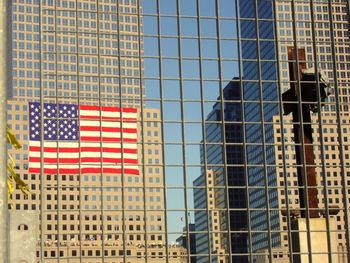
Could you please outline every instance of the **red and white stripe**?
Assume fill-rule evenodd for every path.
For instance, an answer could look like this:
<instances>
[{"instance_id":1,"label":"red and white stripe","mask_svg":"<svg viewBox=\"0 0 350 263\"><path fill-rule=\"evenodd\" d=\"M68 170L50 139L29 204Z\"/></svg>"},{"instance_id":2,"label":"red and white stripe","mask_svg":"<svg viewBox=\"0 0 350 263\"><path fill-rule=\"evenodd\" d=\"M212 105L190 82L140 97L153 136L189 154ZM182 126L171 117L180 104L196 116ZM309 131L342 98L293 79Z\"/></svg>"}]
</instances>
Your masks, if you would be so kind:
<instances>
[{"instance_id":1,"label":"red and white stripe","mask_svg":"<svg viewBox=\"0 0 350 263\"><path fill-rule=\"evenodd\" d=\"M123 172L126 174L139 174L137 152L137 109L133 108L123 108L121 115L120 108L114 107L104 107L81 105L79 113L80 117L80 122L79 126L80 132L80 141L66 142L68 141L44 141L44 174L64 174L109 173L120 174ZM29 150L29 173L41 173L41 145L40 141L30 141Z\"/></svg>"}]
</instances>

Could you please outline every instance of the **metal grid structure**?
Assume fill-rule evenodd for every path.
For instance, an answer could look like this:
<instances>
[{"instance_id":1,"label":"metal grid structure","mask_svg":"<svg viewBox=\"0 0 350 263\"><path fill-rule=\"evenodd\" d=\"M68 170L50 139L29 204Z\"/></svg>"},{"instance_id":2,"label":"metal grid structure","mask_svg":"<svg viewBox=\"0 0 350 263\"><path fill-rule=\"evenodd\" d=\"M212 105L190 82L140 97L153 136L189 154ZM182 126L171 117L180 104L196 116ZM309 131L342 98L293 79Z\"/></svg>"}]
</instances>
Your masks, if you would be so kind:
<instances>
[{"instance_id":1,"label":"metal grid structure","mask_svg":"<svg viewBox=\"0 0 350 263\"><path fill-rule=\"evenodd\" d=\"M37 262L300 262L347 262L349 257L349 187L350 163L348 135L350 130L349 102L349 2L344 0L332 1L264 0L46 0L13 0L13 99L8 102L8 121L24 146L22 150L10 150L17 162L18 173L30 186L32 193L26 200L18 189L14 192L11 209L37 211L38 225ZM139 176L122 171L130 165L120 161L121 173L45 174L44 128L41 133L41 174L30 174L30 149L29 102L39 102L43 110L49 102L58 107L64 104L105 106L137 109L137 149ZM311 103L297 96L297 102L283 101L283 93L290 89L301 95L305 82L301 67L313 68L316 76L325 71L333 90L326 102L321 101L322 91L316 88L314 105L319 109L308 121L304 121L304 105ZM309 206L308 187L317 189L318 205L316 218L312 216L315 209ZM298 122L283 114L286 104L295 105ZM316 186L305 186L310 168L315 170ZM104 117L99 111L99 136L102 143ZM125 135L122 110L119 125L121 142ZM311 126L313 142L306 141L305 128ZM119 143L121 161L124 157L128 143ZM295 140L295 127L300 127L300 143ZM310 146L315 157L312 164L308 160ZM317 78L310 82L319 88L321 81ZM56 116L56 122L70 119ZM292 60L288 55L288 49L294 52ZM101 169L112 164L101 162ZM304 51L305 57L299 57L299 50ZM57 169L65 164L56 162ZM99 143L101 153L105 144ZM46 124L43 116L40 127ZM295 78L290 75L293 67ZM303 191L304 200L299 200Z\"/></svg>"}]
</instances>

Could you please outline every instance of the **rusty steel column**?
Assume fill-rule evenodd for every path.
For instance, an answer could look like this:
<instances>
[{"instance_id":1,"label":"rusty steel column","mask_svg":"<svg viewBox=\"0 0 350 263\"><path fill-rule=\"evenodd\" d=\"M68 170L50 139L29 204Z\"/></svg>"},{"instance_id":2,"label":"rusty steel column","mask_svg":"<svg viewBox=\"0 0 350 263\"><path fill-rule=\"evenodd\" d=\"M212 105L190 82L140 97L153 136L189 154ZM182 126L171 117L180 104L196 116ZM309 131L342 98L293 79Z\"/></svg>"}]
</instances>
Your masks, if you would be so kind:
<instances>
[{"instance_id":1,"label":"rusty steel column","mask_svg":"<svg viewBox=\"0 0 350 263\"><path fill-rule=\"evenodd\" d=\"M298 49L298 55L299 65L296 64L295 53L294 47L288 47L288 55L291 91L294 91L296 98L296 102L293 108L292 115L293 113L293 122L295 145L297 169L299 192L299 199L302 217L307 217L306 208L309 209L310 218L318 218L319 216L318 205L316 172L315 167L315 159L313 145L311 119L311 114L309 106L307 103L303 103L302 97L299 93L302 87L302 70L306 69L306 60L305 49ZM297 76L299 70L299 80ZM301 81L300 90L299 87L300 80ZM306 199L305 193L308 195ZM304 168L304 163L306 167Z\"/></svg>"}]
</instances>

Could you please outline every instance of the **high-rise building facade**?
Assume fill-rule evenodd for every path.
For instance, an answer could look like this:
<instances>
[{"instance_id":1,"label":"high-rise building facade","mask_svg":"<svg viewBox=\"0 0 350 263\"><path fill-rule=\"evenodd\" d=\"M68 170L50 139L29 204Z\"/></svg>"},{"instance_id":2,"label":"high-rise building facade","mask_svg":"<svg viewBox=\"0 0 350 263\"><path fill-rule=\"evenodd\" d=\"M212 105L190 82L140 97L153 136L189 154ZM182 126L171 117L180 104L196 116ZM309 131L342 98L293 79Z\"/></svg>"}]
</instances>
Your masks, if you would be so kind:
<instances>
[{"instance_id":1,"label":"high-rise building facade","mask_svg":"<svg viewBox=\"0 0 350 263\"><path fill-rule=\"evenodd\" d=\"M140 84L140 77L143 67L140 58L142 50L140 38L142 27L137 15L138 9L136 1L123 1L119 3L107 1L98 2L94 1L34 1L14 1L12 10L13 14L13 97L19 100L38 99L42 88L44 98L55 100L55 98L77 100L96 100L108 101L113 93L113 100L118 100L119 93L125 105L139 107L141 95Z\"/></svg>"},{"instance_id":2,"label":"high-rise building facade","mask_svg":"<svg viewBox=\"0 0 350 263\"><path fill-rule=\"evenodd\" d=\"M26 198L18 188L14 192L10 209L25 212L36 211L38 231L36 251L37 262L228 262L296 262L299 255L309 262L314 255L321 255L330 262L345 260L349 252L349 142L347 137L350 125L348 102L349 8L347 1L252 0L12 0L12 55L13 97L8 103L8 121L23 146L20 150L9 149L15 160L17 172L28 185L31 192ZM79 128L96 116L94 130L100 138L94 150L102 152L99 161L101 170L118 167L119 172L44 173L48 163L58 168L68 165L57 158L55 164L44 153L32 159L31 146L32 129L40 134L41 151L45 153L46 123L53 119L56 123L76 121ZM312 72L325 71L334 92L323 102L315 103L323 108L312 114L314 164L307 163L305 150L299 163L297 149L307 148L295 139L295 127L306 122L303 118L293 123L292 116L283 116L286 103L281 94L290 89L298 90L303 84L301 66ZM319 219L325 222L322 251L317 250L312 243L317 232L312 227L313 218L303 216L300 210L309 210L308 206L301 207L300 192L308 192L298 179L309 171L310 166L315 169ZM50 119L46 113L34 117L42 118L43 129L33 127L30 103L38 103L46 110L47 105L80 107L99 106L101 112L87 120L83 114L69 118L61 114ZM69 135L76 125L56 130L68 134L68 142L78 146L78 163L62 160L80 168L85 165L83 130L78 134L78 142ZM113 142L120 152L104 154L105 141L103 137L106 132L114 132L120 141ZM135 112L135 120L114 116L120 109ZM306 221L306 232L293 229L295 220ZM290 59L288 50L305 52L305 58ZM306 244L307 249L302 251L294 246L295 236ZM43 173L29 172L34 161ZM290 74L295 67L300 77L293 80ZM304 101L299 100L296 112L300 115ZM122 140L134 132L133 142ZM112 112L109 120L101 111ZM107 122L112 126L102 127Z\"/></svg>"},{"instance_id":3,"label":"high-rise building facade","mask_svg":"<svg viewBox=\"0 0 350 263\"><path fill-rule=\"evenodd\" d=\"M219 167L214 167L216 180L221 177L221 181L216 187L227 187L227 192L221 190L222 208L228 207L229 221L222 230L231 233L226 238L226 245L231 246L232 262L250 262L251 258L248 253L253 253L268 246L275 247L280 246L278 212L276 167L272 166L275 162L273 142L273 126L269 124L278 111L277 59L275 51L275 44L273 3L269 1L262 2L256 5L254 1L239 1L237 13L240 19L237 23L240 30L236 37L240 40L240 57L242 64L238 78L234 78L221 92L213 109L206 119L205 139L203 143L202 160L204 166L215 164ZM195 181L196 187L200 181L204 185L208 185L206 178L207 171L203 170L202 178ZM198 222L203 221L203 217L198 211ZM199 223L203 227L210 227L210 220L207 224ZM258 102L265 100L271 102L264 104ZM206 241L206 249L210 248L210 243ZM204 195L197 194L202 200ZM224 126L219 122L224 120ZM198 235L200 240L204 235Z\"/></svg>"},{"instance_id":4,"label":"high-rise building facade","mask_svg":"<svg viewBox=\"0 0 350 263\"><path fill-rule=\"evenodd\" d=\"M306 67L323 72L329 79L333 87L333 92L324 108L320 114L312 114L311 122L313 130L315 164L318 186L318 207L324 211L332 207L340 207L339 214L330 216L336 220L336 228L331 230L337 233L337 245L340 251L347 247L346 242L346 231L348 210L344 206L345 201L343 179L349 175L349 153L348 142L349 124L348 89L349 75L347 71L349 58L348 7L347 1L327 2L318 2L304 3L300 1L291 2L281 1L276 3L277 31L280 41L278 46L279 52L281 89L284 91L289 88L288 48L297 44L297 48L305 50L305 57ZM274 131L276 142L276 157L278 169L279 203L279 208L286 209L288 203L289 209L297 209L301 206L298 193L302 189L298 189L293 127L291 118L283 117L285 124L283 130L277 124ZM284 232L281 237L283 247L289 247L288 233ZM288 230L286 217L280 214L281 227L284 231ZM285 157L291 164L284 172L283 151ZM284 176L288 177L288 193L285 192L285 183ZM276 121L280 123L280 118L276 116Z\"/></svg>"},{"instance_id":5,"label":"high-rise building facade","mask_svg":"<svg viewBox=\"0 0 350 263\"><path fill-rule=\"evenodd\" d=\"M167 246L165 233L164 188L162 147L159 143L162 135L159 109L147 108L141 104L142 91L141 76L143 70L142 49L142 22L137 13L141 11L135 1L104 2L88 1L13 1L13 97L8 104L8 119L17 137L24 147L19 151L14 151L17 171L28 185L30 192L27 198L18 191L13 196L12 209L37 211L39 231L36 257L46 262L55 262L59 257L68 262L80 262L80 258L94 262L100 262L101 258L106 258L105 262L115 262L116 259L131 258L133 262L141 262L149 256L155 261L162 262L168 253L171 262L184 262L187 251L179 246ZM137 109L137 142L136 146L138 170L138 174L123 173L45 174L30 173L29 169L31 160L30 152L31 114L29 103L42 101L45 109L47 102L60 108L60 105L95 105ZM115 147L134 148L126 142L121 145ZM128 158L125 150L120 159ZM102 141L99 147L105 147ZM107 162L101 166L109 166Z\"/></svg>"},{"instance_id":6,"label":"high-rise building facade","mask_svg":"<svg viewBox=\"0 0 350 263\"><path fill-rule=\"evenodd\" d=\"M204 207L208 209L209 216L206 222L205 211L199 211L195 213L196 230L204 230L208 229L212 230L210 241L205 234L197 234L196 244L198 249L206 250L211 249L213 254L217 254L218 258L217 262L221 262L220 257L224 258L224 262L229 262L228 257L219 256L226 253L229 249L228 245L231 244L231 250L234 255L231 259L235 262L249 262L248 252L251 248L255 251L267 247L267 238L263 237L263 233L259 233L258 229L268 222L260 219L265 216L264 208L270 206L277 209L276 200L262 199L257 202L258 196L264 197L259 188L253 188L247 191L248 187L262 180L262 174L248 166L250 173L248 178L244 165L244 134L242 122L242 110L240 80L236 77L223 90L224 102L223 111L220 103L214 104L212 112L208 115L206 129L206 138L201 152L202 160L208 168L204 173L193 182L195 186L205 186L207 190L197 188L194 192L194 204L196 208ZM269 216L273 223L271 227L275 232L271 236L272 247L280 247L279 235L275 233L279 230L277 214L274 210L274 214ZM222 117L226 121L223 136L222 129L218 123ZM277 197L277 189L271 189L269 194L273 197ZM256 206L256 213L249 213L247 208ZM255 235L250 236L247 229L256 229ZM269 179L274 182L275 172L270 172ZM223 141L227 142L224 150L219 143ZM227 165L227 172L219 165L223 163ZM229 217L226 216L225 208L229 208ZM254 218L260 218L259 224L255 223ZM231 236L224 233L230 228ZM229 189L226 197L225 187ZM208 196L202 194L206 191ZM248 246L251 241L252 247Z\"/></svg>"}]
</instances>

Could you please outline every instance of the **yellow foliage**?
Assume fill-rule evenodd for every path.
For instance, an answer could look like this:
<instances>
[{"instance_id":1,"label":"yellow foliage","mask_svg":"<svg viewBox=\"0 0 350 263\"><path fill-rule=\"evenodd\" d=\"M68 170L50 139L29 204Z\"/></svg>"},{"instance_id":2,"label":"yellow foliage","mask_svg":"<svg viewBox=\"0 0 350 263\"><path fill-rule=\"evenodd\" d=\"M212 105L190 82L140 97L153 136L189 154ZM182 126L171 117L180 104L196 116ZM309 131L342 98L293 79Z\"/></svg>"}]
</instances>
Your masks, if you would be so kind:
<instances>
[{"instance_id":1,"label":"yellow foliage","mask_svg":"<svg viewBox=\"0 0 350 263\"><path fill-rule=\"evenodd\" d=\"M12 145L15 149L19 149L22 148L21 144L20 144L11 128L10 128L8 124L7 127L7 142Z\"/></svg>"},{"instance_id":2,"label":"yellow foliage","mask_svg":"<svg viewBox=\"0 0 350 263\"><path fill-rule=\"evenodd\" d=\"M24 194L26 198L30 192L28 185L25 183L15 171L15 162L13 158L10 154L8 154L8 158L9 162L7 163L8 173L8 178L7 182L8 188L8 199L11 200L12 198L12 194L14 190L13 183L15 183L17 187L21 190L23 194ZM21 145L15 136L8 124L7 127L7 142L12 145L15 149L19 149L22 147Z\"/></svg>"}]
</instances>

